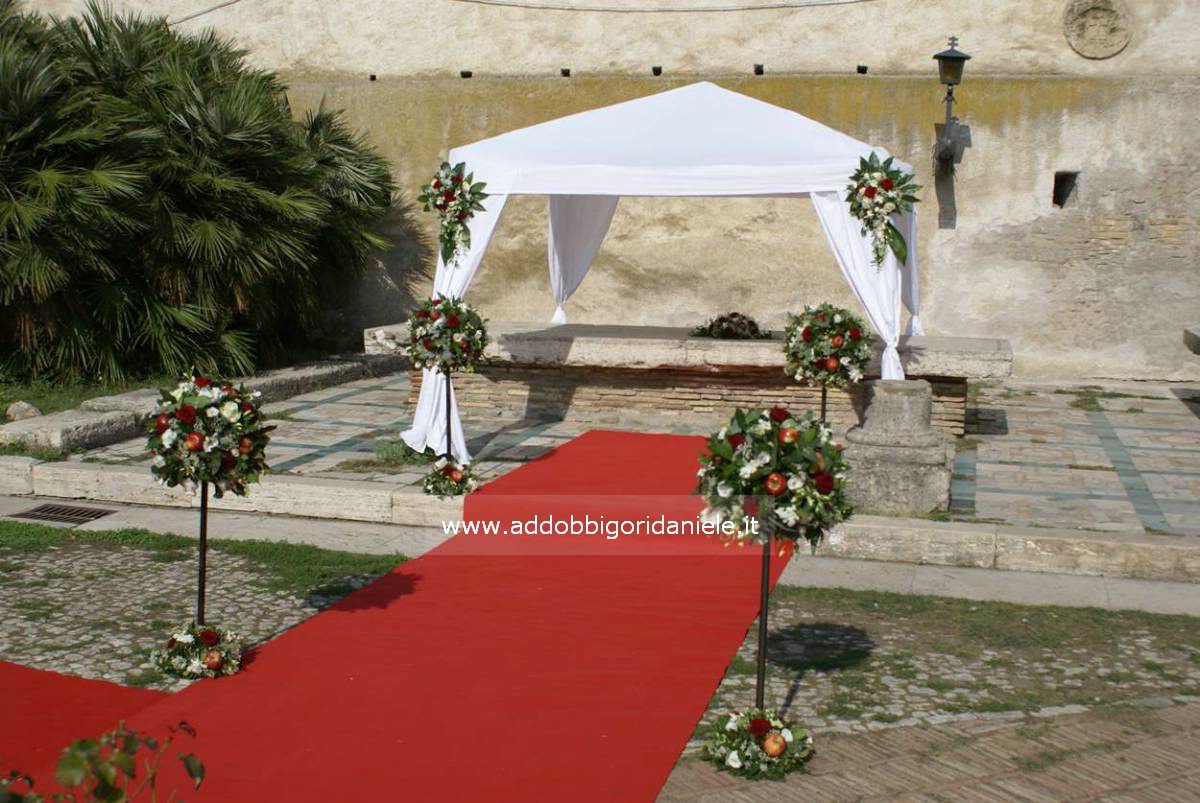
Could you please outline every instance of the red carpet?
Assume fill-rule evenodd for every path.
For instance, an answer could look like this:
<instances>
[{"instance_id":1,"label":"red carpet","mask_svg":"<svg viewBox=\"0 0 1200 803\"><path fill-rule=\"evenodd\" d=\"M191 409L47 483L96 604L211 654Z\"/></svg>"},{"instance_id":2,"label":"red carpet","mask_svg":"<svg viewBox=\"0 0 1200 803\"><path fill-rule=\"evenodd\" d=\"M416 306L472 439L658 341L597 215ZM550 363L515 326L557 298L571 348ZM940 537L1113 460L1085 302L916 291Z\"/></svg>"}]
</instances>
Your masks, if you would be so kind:
<instances>
[{"instance_id":1,"label":"red carpet","mask_svg":"<svg viewBox=\"0 0 1200 803\"><path fill-rule=\"evenodd\" d=\"M759 552L724 548L701 537L623 536L611 543L600 536L492 536L460 534L426 556L409 563L265 646L245 672L232 678L200 682L136 716L131 724L144 730L187 719L200 733L193 749L210 770L201 793L186 796L199 801L650 801L656 796L756 613ZM544 517L548 512L602 515L664 514L673 519L693 518L701 503L691 496L702 439L593 431L478 491L467 499L467 519Z\"/></svg>"},{"instance_id":2,"label":"red carpet","mask_svg":"<svg viewBox=\"0 0 1200 803\"><path fill-rule=\"evenodd\" d=\"M49 778L39 770L47 766L52 771L63 749L75 739L94 736L112 729L122 720L166 697L166 693L122 686L104 681L90 680L22 666L0 661L0 753L0 772L18 769L27 773L39 772L39 777Z\"/></svg>"}]
</instances>

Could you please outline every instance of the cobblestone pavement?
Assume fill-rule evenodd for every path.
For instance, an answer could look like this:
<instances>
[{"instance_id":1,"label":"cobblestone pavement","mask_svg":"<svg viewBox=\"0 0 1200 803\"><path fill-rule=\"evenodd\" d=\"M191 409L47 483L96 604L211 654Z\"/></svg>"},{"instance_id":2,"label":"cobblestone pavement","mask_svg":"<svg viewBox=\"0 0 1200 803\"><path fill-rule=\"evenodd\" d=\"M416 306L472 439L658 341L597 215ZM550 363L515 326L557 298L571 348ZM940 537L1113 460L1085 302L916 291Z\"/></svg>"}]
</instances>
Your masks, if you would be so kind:
<instances>
[{"instance_id":1,"label":"cobblestone pavement","mask_svg":"<svg viewBox=\"0 0 1200 803\"><path fill-rule=\"evenodd\" d=\"M784 782L747 782L720 772L691 756L681 759L659 796L660 803L749 803L753 801L1025 801L1029 803L1064 801L1094 801L1160 803L1200 800L1200 702L1181 705L1125 706L1082 714L1013 720L959 722L936 726L896 728L865 734L818 736L810 775L793 775Z\"/></svg>"},{"instance_id":2,"label":"cobblestone pavement","mask_svg":"<svg viewBox=\"0 0 1200 803\"><path fill-rule=\"evenodd\" d=\"M767 701L818 732L864 732L884 727L1006 717L1041 709L1071 711L1148 697L1200 701L1200 618L1156 616L1129 612L1020 606L912 596L783 587L771 599ZM755 625L736 654L702 721L708 724L724 712L746 707L754 698L757 640Z\"/></svg>"},{"instance_id":3,"label":"cobblestone pavement","mask_svg":"<svg viewBox=\"0 0 1200 803\"><path fill-rule=\"evenodd\" d=\"M952 514L1028 526L1076 528L1116 532L1200 535L1200 389L1126 383L1114 386L1052 386L1043 384L1009 383L1003 386L976 387L968 436L960 442L952 491Z\"/></svg>"},{"instance_id":4,"label":"cobblestone pavement","mask_svg":"<svg viewBox=\"0 0 1200 803\"><path fill-rule=\"evenodd\" d=\"M31 553L0 549L0 659L38 668L172 691L187 685L187 681L159 677L149 656L169 634L195 614L195 550L150 550L115 545L80 543L59 545ZM301 622L346 593L316 594L304 598L265 588L263 569L245 558L210 549L206 619L238 632L249 646L268 639ZM348 586L365 584L370 578L354 579Z\"/></svg>"}]
</instances>

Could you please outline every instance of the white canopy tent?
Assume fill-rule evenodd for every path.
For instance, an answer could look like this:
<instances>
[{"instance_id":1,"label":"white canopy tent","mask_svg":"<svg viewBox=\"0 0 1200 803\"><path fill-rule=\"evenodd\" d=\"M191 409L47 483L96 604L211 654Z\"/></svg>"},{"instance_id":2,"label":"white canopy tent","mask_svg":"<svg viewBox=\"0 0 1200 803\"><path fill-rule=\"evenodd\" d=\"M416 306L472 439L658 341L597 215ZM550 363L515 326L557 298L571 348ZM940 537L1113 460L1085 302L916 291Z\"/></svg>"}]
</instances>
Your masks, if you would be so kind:
<instances>
[{"instance_id":1,"label":"white canopy tent","mask_svg":"<svg viewBox=\"0 0 1200 803\"><path fill-rule=\"evenodd\" d=\"M909 333L919 334L915 213L894 218L909 247L907 264L900 266L890 252L881 270L872 265L870 245L844 199L845 189L861 158L874 152L885 158L888 154L799 114L704 82L550 121L451 150L449 162L463 162L487 188L486 209L471 220L472 247L451 266L438 261L433 294L461 298L473 280L510 194L549 195L548 253L551 289L557 306L553 323L565 323L565 303L582 282L606 234L620 196L809 196L838 263L870 323L883 342L882 377L901 380L904 376L897 349L901 328L901 298L911 314ZM412 427L402 436L413 449L443 451L446 443L446 383L426 369ZM453 455L463 463L470 460L451 388Z\"/></svg>"}]
</instances>

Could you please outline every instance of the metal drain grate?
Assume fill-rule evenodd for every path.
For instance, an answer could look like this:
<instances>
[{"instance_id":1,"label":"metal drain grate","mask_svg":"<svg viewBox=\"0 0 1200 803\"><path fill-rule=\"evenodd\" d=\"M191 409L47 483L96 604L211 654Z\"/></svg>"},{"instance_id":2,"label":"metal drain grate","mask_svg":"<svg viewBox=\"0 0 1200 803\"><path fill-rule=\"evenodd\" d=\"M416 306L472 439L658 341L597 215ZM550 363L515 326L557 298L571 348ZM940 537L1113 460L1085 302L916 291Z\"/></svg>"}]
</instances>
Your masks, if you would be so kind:
<instances>
[{"instance_id":1,"label":"metal drain grate","mask_svg":"<svg viewBox=\"0 0 1200 803\"><path fill-rule=\"evenodd\" d=\"M117 511L112 510L68 505L44 504L30 510L12 515L11 518L17 518L71 524L84 524L98 519Z\"/></svg>"}]
</instances>

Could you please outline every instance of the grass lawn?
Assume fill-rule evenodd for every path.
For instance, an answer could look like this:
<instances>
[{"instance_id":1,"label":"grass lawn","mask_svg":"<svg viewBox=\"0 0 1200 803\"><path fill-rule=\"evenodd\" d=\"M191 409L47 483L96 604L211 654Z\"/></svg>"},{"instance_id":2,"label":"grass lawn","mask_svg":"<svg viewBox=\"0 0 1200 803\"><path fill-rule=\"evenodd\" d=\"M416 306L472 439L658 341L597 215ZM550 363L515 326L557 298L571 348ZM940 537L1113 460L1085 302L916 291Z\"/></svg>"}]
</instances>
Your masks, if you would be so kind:
<instances>
[{"instance_id":1,"label":"grass lawn","mask_svg":"<svg viewBox=\"0 0 1200 803\"><path fill-rule=\"evenodd\" d=\"M890 722L943 714L979 714L1032 710L1063 705L1106 706L1143 698L1200 697L1200 617L1082 608L1019 605L906 594L779 586L772 596L768 674L777 704L788 698L797 718L814 722ZM756 639L753 627L732 663L705 720L752 699Z\"/></svg>"},{"instance_id":2,"label":"grass lawn","mask_svg":"<svg viewBox=\"0 0 1200 803\"><path fill-rule=\"evenodd\" d=\"M384 574L405 560L403 555L370 555L323 549L308 545L255 540L236 541L209 540L209 550L244 557L263 569L263 583L266 588L298 595L346 593L345 577ZM135 548L149 553L150 559L157 562L192 561L196 551L196 540L176 535L156 533L140 529L127 529L91 532L21 522L0 520L0 582L3 582L3 566L19 566L21 555L67 545L92 545Z\"/></svg>"},{"instance_id":3,"label":"grass lawn","mask_svg":"<svg viewBox=\"0 0 1200 803\"><path fill-rule=\"evenodd\" d=\"M169 376L154 376L115 382L100 382L78 381L53 382L46 380L37 380L25 383L9 382L0 382L0 424L7 420L6 409L14 401L21 400L31 403L44 414L52 413L74 408L87 399L101 396L112 395L145 388L171 387L177 383L179 377Z\"/></svg>"}]
</instances>

